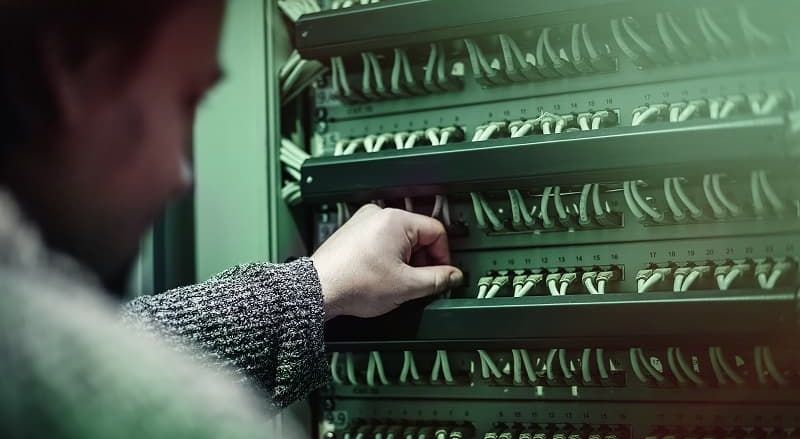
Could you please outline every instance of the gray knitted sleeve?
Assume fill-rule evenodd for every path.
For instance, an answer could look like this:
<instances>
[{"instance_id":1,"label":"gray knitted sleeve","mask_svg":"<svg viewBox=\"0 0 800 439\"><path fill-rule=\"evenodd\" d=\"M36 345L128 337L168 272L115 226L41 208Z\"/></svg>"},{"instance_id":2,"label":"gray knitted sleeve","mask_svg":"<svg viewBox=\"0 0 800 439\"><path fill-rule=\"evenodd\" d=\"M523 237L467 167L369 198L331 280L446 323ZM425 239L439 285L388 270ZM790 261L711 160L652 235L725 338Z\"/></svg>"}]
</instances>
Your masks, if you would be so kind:
<instances>
[{"instance_id":1,"label":"gray knitted sleeve","mask_svg":"<svg viewBox=\"0 0 800 439\"><path fill-rule=\"evenodd\" d=\"M327 376L327 366L324 354L323 326L324 322L322 293L316 269L307 257L285 264L255 263L233 267L203 283L173 290L159 295L138 297L123 307L123 320L132 326L159 331L174 343L177 349L185 351L207 365L235 371L242 380L249 381L271 396L274 407L284 407L324 384Z\"/></svg>"}]
</instances>

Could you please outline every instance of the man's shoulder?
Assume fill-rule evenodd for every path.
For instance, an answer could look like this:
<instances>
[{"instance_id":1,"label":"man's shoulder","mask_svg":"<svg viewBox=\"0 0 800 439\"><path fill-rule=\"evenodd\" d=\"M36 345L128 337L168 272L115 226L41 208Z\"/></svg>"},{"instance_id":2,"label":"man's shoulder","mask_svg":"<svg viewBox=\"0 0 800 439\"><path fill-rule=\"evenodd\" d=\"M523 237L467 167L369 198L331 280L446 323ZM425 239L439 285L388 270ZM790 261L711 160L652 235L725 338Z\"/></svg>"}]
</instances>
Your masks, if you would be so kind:
<instances>
[{"instance_id":1,"label":"man's shoulder","mask_svg":"<svg viewBox=\"0 0 800 439\"><path fill-rule=\"evenodd\" d=\"M264 420L256 402L246 391L223 377L201 367L163 344L151 334L136 332L120 325L116 306L92 286L46 270L0 268L0 351L5 352L0 362L0 374L6 382L0 389L0 418L13 417L21 423L30 413L3 412L2 406L15 405L17 410L51 413L58 410L58 416L39 417L36 425L16 425L21 428L49 428L53 431L70 430L65 437L240 437L251 437L256 429L262 431Z\"/></svg>"}]
</instances>

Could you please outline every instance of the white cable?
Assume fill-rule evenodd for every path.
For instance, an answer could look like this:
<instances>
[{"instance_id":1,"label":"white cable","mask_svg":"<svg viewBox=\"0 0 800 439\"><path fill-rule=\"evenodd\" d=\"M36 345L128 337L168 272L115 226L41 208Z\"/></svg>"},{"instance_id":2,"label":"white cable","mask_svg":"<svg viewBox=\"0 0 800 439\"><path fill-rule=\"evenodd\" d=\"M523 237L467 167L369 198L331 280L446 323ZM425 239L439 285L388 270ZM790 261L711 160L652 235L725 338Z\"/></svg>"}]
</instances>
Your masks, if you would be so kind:
<instances>
[{"instance_id":1,"label":"white cable","mask_svg":"<svg viewBox=\"0 0 800 439\"><path fill-rule=\"evenodd\" d=\"M351 385L358 385L358 381L356 375L355 364L354 359L352 353L349 352L345 354L346 366L346 373L348 380Z\"/></svg>"},{"instance_id":2,"label":"white cable","mask_svg":"<svg viewBox=\"0 0 800 439\"><path fill-rule=\"evenodd\" d=\"M554 227L554 222L550 219L548 205L552 190L552 187L548 186L544 190L541 201L540 213L543 224L545 228L550 228Z\"/></svg>"},{"instance_id":3,"label":"white cable","mask_svg":"<svg viewBox=\"0 0 800 439\"><path fill-rule=\"evenodd\" d=\"M630 191L633 198L642 210L656 222L664 222L664 214L658 211L654 208L650 206L640 193L638 189L639 181L631 181L630 184Z\"/></svg>"},{"instance_id":4,"label":"white cable","mask_svg":"<svg viewBox=\"0 0 800 439\"><path fill-rule=\"evenodd\" d=\"M605 279L599 279L597 285L597 290L598 294L605 294L605 289L607 282Z\"/></svg>"},{"instance_id":5,"label":"white cable","mask_svg":"<svg viewBox=\"0 0 800 439\"><path fill-rule=\"evenodd\" d=\"M340 356L339 352L333 352L331 359L331 375L333 380L335 384L339 384L340 385L344 383L338 372L338 361Z\"/></svg>"},{"instance_id":6,"label":"white cable","mask_svg":"<svg viewBox=\"0 0 800 439\"><path fill-rule=\"evenodd\" d=\"M441 361L442 373L444 377L446 383L452 383L454 380L448 357L447 351L443 350L438 350L439 354L441 357Z\"/></svg>"},{"instance_id":7,"label":"white cable","mask_svg":"<svg viewBox=\"0 0 800 439\"><path fill-rule=\"evenodd\" d=\"M741 385L745 384L745 380L727 361L721 348L722 347L715 347L715 354L720 365L725 374L737 385Z\"/></svg>"},{"instance_id":8,"label":"white cable","mask_svg":"<svg viewBox=\"0 0 800 439\"><path fill-rule=\"evenodd\" d=\"M703 213L701 209L691 200L685 192L681 184L680 178L676 177L677 178L673 178L673 186L678 197L681 201L689 210L691 215L696 219L702 217Z\"/></svg>"},{"instance_id":9,"label":"white cable","mask_svg":"<svg viewBox=\"0 0 800 439\"><path fill-rule=\"evenodd\" d=\"M526 349L519 349L518 352L520 353L524 368L527 376L530 383L534 383L538 381L538 378L534 370L529 354Z\"/></svg>"},{"instance_id":10,"label":"white cable","mask_svg":"<svg viewBox=\"0 0 800 439\"><path fill-rule=\"evenodd\" d=\"M601 124L604 118L595 116L592 120L592 124L591 129L593 130L597 130L601 128Z\"/></svg>"},{"instance_id":11,"label":"white cable","mask_svg":"<svg viewBox=\"0 0 800 439\"><path fill-rule=\"evenodd\" d=\"M682 273L676 273L673 282L673 292L680 292L684 281L686 277L686 275Z\"/></svg>"},{"instance_id":12,"label":"white cable","mask_svg":"<svg viewBox=\"0 0 800 439\"><path fill-rule=\"evenodd\" d=\"M782 213L785 209L785 205L781 199L774 190L769 182L768 178L765 170L759 170L758 175L759 181L764 191L764 194L772 207L777 213Z\"/></svg>"},{"instance_id":13,"label":"white cable","mask_svg":"<svg viewBox=\"0 0 800 439\"><path fill-rule=\"evenodd\" d=\"M562 220L568 220L568 214L563 202L561 195L561 190L560 186L555 186L553 191L553 195L554 203L558 217Z\"/></svg>"},{"instance_id":14,"label":"white cable","mask_svg":"<svg viewBox=\"0 0 800 439\"><path fill-rule=\"evenodd\" d=\"M637 355L641 363L645 368L649 375L653 377L656 381L660 383L664 381L665 377L657 370L653 367L644 355L642 348L637 348Z\"/></svg>"},{"instance_id":15,"label":"white cable","mask_svg":"<svg viewBox=\"0 0 800 439\"><path fill-rule=\"evenodd\" d=\"M388 385L389 381L386 375L384 368L383 362L379 352L373 351L372 356L373 354L374 359L377 369L379 379L383 385Z\"/></svg>"},{"instance_id":16,"label":"white cable","mask_svg":"<svg viewBox=\"0 0 800 439\"><path fill-rule=\"evenodd\" d=\"M632 182L626 180L623 184L623 190L625 201L635 218L640 221L644 220L645 216L642 212L637 203L634 201L631 190L631 186Z\"/></svg>"},{"instance_id":17,"label":"white cable","mask_svg":"<svg viewBox=\"0 0 800 439\"><path fill-rule=\"evenodd\" d=\"M504 229L503 223L497 216L492 208L489 204L487 200L480 194L478 194L478 198L485 214L495 232L498 232Z\"/></svg>"},{"instance_id":18,"label":"white cable","mask_svg":"<svg viewBox=\"0 0 800 439\"><path fill-rule=\"evenodd\" d=\"M701 276L701 272L696 270L691 271L686 277L680 290L681 292L685 292L689 290L696 280Z\"/></svg>"},{"instance_id":19,"label":"white cable","mask_svg":"<svg viewBox=\"0 0 800 439\"><path fill-rule=\"evenodd\" d=\"M715 196L713 191L712 184L712 174L706 174L703 178L703 189L707 200L712 209L715 218L720 219L727 217L727 211L720 205Z\"/></svg>"},{"instance_id":20,"label":"white cable","mask_svg":"<svg viewBox=\"0 0 800 439\"><path fill-rule=\"evenodd\" d=\"M557 282L555 279L551 279L547 281L547 284L548 290L551 296L558 296L561 294L560 293L557 286Z\"/></svg>"},{"instance_id":21,"label":"white cable","mask_svg":"<svg viewBox=\"0 0 800 439\"><path fill-rule=\"evenodd\" d=\"M438 381L440 373L441 367L441 362L442 362L440 354L439 356L439 352L438 350L435 354L435 358L431 373L430 382L434 382Z\"/></svg>"},{"instance_id":22,"label":"white cable","mask_svg":"<svg viewBox=\"0 0 800 439\"><path fill-rule=\"evenodd\" d=\"M414 381L419 381L419 375L414 359L412 351L405 350L404 353L404 362L399 381L404 384L407 382L409 373L410 373Z\"/></svg>"},{"instance_id":23,"label":"white cable","mask_svg":"<svg viewBox=\"0 0 800 439\"><path fill-rule=\"evenodd\" d=\"M648 381L647 377L645 376L639 364L639 360L637 350L637 348L629 348L629 359L631 366L632 370L634 374L639 380L641 382L646 384Z\"/></svg>"},{"instance_id":24,"label":"white cable","mask_svg":"<svg viewBox=\"0 0 800 439\"><path fill-rule=\"evenodd\" d=\"M643 293L648 291L654 286L663 280L664 276L661 272L657 271L650 275L645 282L641 284L641 285L638 289L638 293Z\"/></svg>"},{"instance_id":25,"label":"white cable","mask_svg":"<svg viewBox=\"0 0 800 439\"><path fill-rule=\"evenodd\" d=\"M592 294L601 294L595 286L593 281L592 279L588 277L584 279L584 285L589 293Z\"/></svg>"},{"instance_id":26,"label":"white cable","mask_svg":"<svg viewBox=\"0 0 800 439\"><path fill-rule=\"evenodd\" d=\"M667 350L667 355L668 365L672 373L678 382L679 385L684 385L688 384L688 382L681 372L675 357L675 348L670 346Z\"/></svg>"},{"instance_id":27,"label":"white cable","mask_svg":"<svg viewBox=\"0 0 800 439\"><path fill-rule=\"evenodd\" d=\"M742 213L742 209L737 205L730 200L724 193L721 186L721 174L712 174L712 187L716 196L719 200L731 214L733 216L740 216Z\"/></svg>"},{"instance_id":28,"label":"white cable","mask_svg":"<svg viewBox=\"0 0 800 439\"><path fill-rule=\"evenodd\" d=\"M565 379L570 380L574 377L568 363L566 355L567 352L566 349L558 349L558 358L560 367L563 375Z\"/></svg>"},{"instance_id":29,"label":"white cable","mask_svg":"<svg viewBox=\"0 0 800 439\"><path fill-rule=\"evenodd\" d=\"M686 216L682 209L678 204L674 197L672 189L673 187L672 178L664 178L664 187L665 197L667 204L669 208L672 213L673 217L677 221L682 221Z\"/></svg>"},{"instance_id":30,"label":"white cable","mask_svg":"<svg viewBox=\"0 0 800 439\"><path fill-rule=\"evenodd\" d=\"M553 348L548 351L545 362L546 374L548 381L555 381L555 376L553 364L557 353L558 353L558 349Z\"/></svg>"},{"instance_id":31,"label":"white cable","mask_svg":"<svg viewBox=\"0 0 800 439\"><path fill-rule=\"evenodd\" d=\"M588 208L590 192L592 188L592 184L585 184L582 188L579 201L579 220L580 224L585 225L590 224L589 212L589 208Z\"/></svg>"},{"instance_id":32,"label":"white cable","mask_svg":"<svg viewBox=\"0 0 800 439\"><path fill-rule=\"evenodd\" d=\"M704 380L694 371L684 357L680 349L681 348L675 348L675 355L679 365L682 371L690 381L697 385L701 386L705 384Z\"/></svg>"},{"instance_id":33,"label":"white cable","mask_svg":"<svg viewBox=\"0 0 800 439\"><path fill-rule=\"evenodd\" d=\"M484 350L478 350L479 355L482 361L486 366L489 372L497 379L502 378L502 373L494 362L489 354ZM484 377L484 379L488 379L489 377L487 373Z\"/></svg>"},{"instance_id":34,"label":"white cable","mask_svg":"<svg viewBox=\"0 0 800 439\"><path fill-rule=\"evenodd\" d=\"M643 123L648 120L655 115L659 115L660 109L657 107L649 107L642 112L635 113L632 122L632 126L637 126Z\"/></svg>"},{"instance_id":35,"label":"white cable","mask_svg":"<svg viewBox=\"0 0 800 439\"><path fill-rule=\"evenodd\" d=\"M515 189L513 191L518 203L519 207L525 226L529 227L533 227L535 223L532 213L533 212L529 212L526 204L522 195L520 191Z\"/></svg>"},{"instance_id":36,"label":"white cable","mask_svg":"<svg viewBox=\"0 0 800 439\"><path fill-rule=\"evenodd\" d=\"M751 194L753 201L754 211L757 216L763 216L766 212L766 206L763 197L761 193L761 187L759 179L758 171L752 171L750 178L750 186Z\"/></svg>"},{"instance_id":37,"label":"white cable","mask_svg":"<svg viewBox=\"0 0 800 439\"><path fill-rule=\"evenodd\" d=\"M568 288L570 284L571 283L563 281L560 283L559 294L559 295L563 296L566 295Z\"/></svg>"},{"instance_id":38,"label":"white cable","mask_svg":"<svg viewBox=\"0 0 800 439\"><path fill-rule=\"evenodd\" d=\"M728 117L736 108L736 102L731 99L726 99L723 103L721 108L719 111L719 119L724 119Z\"/></svg>"},{"instance_id":39,"label":"white cable","mask_svg":"<svg viewBox=\"0 0 800 439\"><path fill-rule=\"evenodd\" d=\"M521 354L518 349L512 349L513 365L513 382L516 384L522 384L522 363Z\"/></svg>"}]
</instances>

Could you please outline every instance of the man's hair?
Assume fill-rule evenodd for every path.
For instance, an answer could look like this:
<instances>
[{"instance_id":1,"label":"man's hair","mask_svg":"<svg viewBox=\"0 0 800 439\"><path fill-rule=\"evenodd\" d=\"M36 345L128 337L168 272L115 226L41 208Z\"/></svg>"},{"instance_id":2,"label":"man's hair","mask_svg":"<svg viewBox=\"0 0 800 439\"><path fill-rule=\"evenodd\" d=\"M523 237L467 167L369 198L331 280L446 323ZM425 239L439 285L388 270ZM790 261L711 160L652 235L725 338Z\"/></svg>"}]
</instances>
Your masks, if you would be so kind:
<instances>
[{"instance_id":1,"label":"man's hair","mask_svg":"<svg viewBox=\"0 0 800 439\"><path fill-rule=\"evenodd\" d=\"M136 65L159 25L182 5L190 4L193 0L145 0L125 1L103 0L0 0L0 160L11 147L46 139L58 123L60 117L48 75L45 57L47 51L58 51L55 55L68 68L77 69L99 48L110 49L114 57L115 76L123 80Z\"/></svg>"}]
</instances>

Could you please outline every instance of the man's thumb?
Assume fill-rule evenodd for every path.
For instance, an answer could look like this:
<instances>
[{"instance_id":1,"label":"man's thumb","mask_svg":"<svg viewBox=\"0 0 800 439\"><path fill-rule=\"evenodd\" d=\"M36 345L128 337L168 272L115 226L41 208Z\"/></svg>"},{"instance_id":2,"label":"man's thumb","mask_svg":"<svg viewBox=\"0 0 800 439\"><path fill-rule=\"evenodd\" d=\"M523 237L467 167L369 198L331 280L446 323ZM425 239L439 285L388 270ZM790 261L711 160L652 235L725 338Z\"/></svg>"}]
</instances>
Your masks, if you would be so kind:
<instances>
[{"instance_id":1,"label":"man's thumb","mask_svg":"<svg viewBox=\"0 0 800 439\"><path fill-rule=\"evenodd\" d=\"M463 281L463 273L456 267L445 265L439 266L415 267L408 266L404 276L407 282L406 295L405 300L411 300L422 297L441 293L450 289L460 286Z\"/></svg>"}]
</instances>

